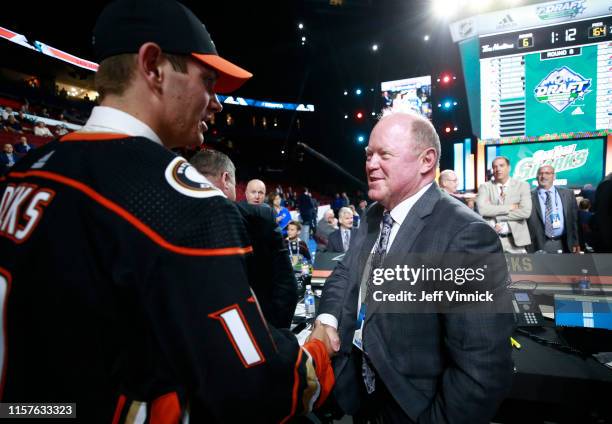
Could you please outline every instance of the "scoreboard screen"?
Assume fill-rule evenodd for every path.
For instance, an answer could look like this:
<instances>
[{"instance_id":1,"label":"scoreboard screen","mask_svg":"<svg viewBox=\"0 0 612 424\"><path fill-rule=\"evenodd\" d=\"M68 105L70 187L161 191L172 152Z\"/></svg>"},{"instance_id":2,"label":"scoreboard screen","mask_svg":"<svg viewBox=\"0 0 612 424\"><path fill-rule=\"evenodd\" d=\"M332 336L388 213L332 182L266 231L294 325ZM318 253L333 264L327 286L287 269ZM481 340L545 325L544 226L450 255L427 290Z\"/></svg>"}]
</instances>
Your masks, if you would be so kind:
<instances>
[{"instance_id":1,"label":"scoreboard screen","mask_svg":"<svg viewBox=\"0 0 612 424\"><path fill-rule=\"evenodd\" d=\"M480 123L481 139L485 141L502 140L506 138L539 137L544 135L605 130L612 128L612 16L603 16L518 30L482 35L478 38L480 75Z\"/></svg>"}]
</instances>

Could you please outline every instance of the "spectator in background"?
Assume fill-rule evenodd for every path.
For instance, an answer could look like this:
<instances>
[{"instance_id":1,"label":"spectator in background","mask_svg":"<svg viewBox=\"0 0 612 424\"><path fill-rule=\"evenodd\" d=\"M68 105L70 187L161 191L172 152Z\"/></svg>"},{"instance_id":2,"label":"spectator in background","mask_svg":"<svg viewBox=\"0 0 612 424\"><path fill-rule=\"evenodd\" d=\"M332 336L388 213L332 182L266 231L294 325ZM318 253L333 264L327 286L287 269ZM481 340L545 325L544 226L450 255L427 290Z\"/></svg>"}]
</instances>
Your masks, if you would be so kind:
<instances>
[{"instance_id":1,"label":"spectator in background","mask_svg":"<svg viewBox=\"0 0 612 424\"><path fill-rule=\"evenodd\" d=\"M60 137L69 133L69 132L65 125L63 124L61 124L57 126L55 130L55 135L58 137Z\"/></svg>"},{"instance_id":2,"label":"spectator in background","mask_svg":"<svg viewBox=\"0 0 612 424\"><path fill-rule=\"evenodd\" d=\"M287 226L291 220L291 215L288 209L281 205L282 196L277 192L268 194L268 203L271 207L275 215L275 220L279 227L284 237L286 237L287 233Z\"/></svg>"},{"instance_id":3,"label":"spectator in background","mask_svg":"<svg viewBox=\"0 0 612 424\"><path fill-rule=\"evenodd\" d=\"M15 164L18 159L14 152L13 146L8 143L4 145L3 150L0 154L0 168L1 166L0 172L3 174L9 170Z\"/></svg>"},{"instance_id":4,"label":"spectator in background","mask_svg":"<svg viewBox=\"0 0 612 424\"><path fill-rule=\"evenodd\" d=\"M531 242L527 220L531 214L532 204L529 186L526 182L510 178L511 165L508 158L501 156L493 159L493 173L496 180L483 183L479 188L476 203L480 214L496 231L501 240L504 252L511 253L526 253L526 249Z\"/></svg>"},{"instance_id":5,"label":"spectator in background","mask_svg":"<svg viewBox=\"0 0 612 424\"><path fill-rule=\"evenodd\" d=\"M47 109L48 108L43 108L39 114L38 115L42 117L48 118L52 118L51 117Z\"/></svg>"},{"instance_id":6,"label":"spectator in background","mask_svg":"<svg viewBox=\"0 0 612 424\"><path fill-rule=\"evenodd\" d=\"M22 135L23 136L20 136L18 141L14 146L14 148L15 152L21 155L24 155L34 148L29 144L26 136Z\"/></svg>"},{"instance_id":7,"label":"spectator in background","mask_svg":"<svg viewBox=\"0 0 612 424\"><path fill-rule=\"evenodd\" d=\"M344 207L340 209L338 221L340 225L340 228L329 235L328 244L326 250L330 252L346 252L348 249L351 241L357 230L353 228L353 212L350 208Z\"/></svg>"},{"instance_id":8,"label":"spectator in background","mask_svg":"<svg viewBox=\"0 0 612 424\"><path fill-rule=\"evenodd\" d=\"M325 211L323 218L317 223L315 238L317 242L317 247L321 250L325 250L328 243L329 235L338 229L338 220L339 219L335 218L333 210L329 209Z\"/></svg>"},{"instance_id":9,"label":"spectator in background","mask_svg":"<svg viewBox=\"0 0 612 424\"><path fill-rule=\"evenodd\" d=\"M30 118L27 117L25 113L21 110L18 115L18 120L23 126L23 124L30 125L34 125L35 123L35 121Z\"/></svg>"},{"instance_id":10,"label":"spectator in background","mask_svg":"<svg viewBox=\"0 0 612 424\"><path fill-rule=\"evenodd\" d=\"M353 214L353 228L359 228L360 221L361 217L360 216L357 212L355 206L351 204L349 207Z\"/></svg>"},{"instance_id":11,"label":"spectator in background","mask_svg":"<svg viewBox=\"0 0 612 424\"><path fill-rule=\"evenodd\" d=\"M575 198L572 190L562 188L554 186L555 174L554 168L550 165L542 165L537 172L538 187L532 191L531 196L533 206L528 222L529 231L531 238L532 250L537 251L543 251L549 253L556 253L560 251L567 253L580 253L580 245L578 235L578 210Z\"/></svg>"},{"instance_id":12,"label":"spectator in background","mask_svg":"<svg viewBox=\"0 0 612 424\"><path fill-rule=\"evenodd\" d=\"M5 125L9 132L19 133L23 133L23 128L21 124L15 117L13 114L9 115L7 121L6 119Z\"/></svg>"},{"instance_id":13,"label":"spectator in background","mask_svg":"<svg viewBox=\"0 0 612 424\"><path fill-rule=\"evenodd\" d=\"M366 200L365 199L361 199L363 200L360 200L357 208L356 209L357 213L359 214L361 218L363 218L367 207L368 205Z\"/></svg>"},{"instance_id":14,"label":"spectator in background","mask_svg":"<svg viewBox=\"0 0 612 424\"><path fill-rule=\"evenodd\" d=\"M38 121L35 127L34 128L34 135L38 136L47 137L53 137L53 135L49 129L45 124L43 121Z\"/></svg>"},{"instance_id":15,"label":"spectator in background","mask_svg":"<svg viewBox=\"0 0 612 424\"><path fill-rule=\"evenodd\" d=\"M580 196L589 200L591 205L593 205L595 201L596 190L594 189L592 184L585 184L582 189L578 196Z\"/></svg>"},{"instance_id":16,"label":"spectator in background","mask_svg":"<svg viewBox=\"0 0 612 424\"><path fill-rule=\"evenodd\" d=\"M3 122L4 121L8 120L8 117L12 115L13 115L13 111L11 107L6 107L4 108L0 108L0 118Z\"/></svg>"},{"instance_id":17,"label":"spectator in background","mask_svg":"<svg viewBox=\"0 0 612 424\"><path fill-rule=\"evenodd\" d=\"M346 192L342 192L341 196L342 200L342 207L348 207L350 204L350 200Z\"/></svg>"},{"instance_id":18,"label":"spectator in background","mask_svg":"<svg viewBox=\"0 0 612 424\"><path fill-rule=\"evenodd\" d=\"M612 253L612 173L609 173L599 185L597 186L593 208L594 215L592 219L592 224L594 239L595 251L598 253Z\"/></svg>"},{"instance_id":19,"label":"spectator in background","mask_svg":"<svg viewBox=\"0 0 612 424\"><path fill-rule=\"evenodd\" d=\"M593 244L593 236L591 226L591 222L593 215L591 211L591 203L588 198L584 198L579 202L578 219L578 233L580 245L582 251L591 251Z\"/></svg>"},{"instance_id":20,"label":"spectator in background","mask_svg":"<svg viewBox=\"0 0 612 424\"><path fill-rule=\"evenodd\" d=\"M296 195L291 186L289 186L287 191L285 199L288 207L293 208L297 207L296 206Z\"/></svg>"},{"instance_id":21,"label":"spectator in background","mask_svg":"<svg viewBox=\"0 0 612 424\"><path fill-rule=\"evenodd\" d=\"M307 245L299 236L302 229L302 226L300 222L293 220L288 225L288 234L286 240L292 266L294 267L300 263L304 259L311 261L311 256Z\"/></svg>"},{"instance_id":22,"label":"spectator in background","mask_svg":"<svg viewBox=\"0 0 612 424\"><path fill-rule=\"evenodd\" d=\"M299 197L297 202L301 220L302 221L301 232L301 238L307 243L310 238L310 228L311 224L316 217L316 210L309 190L305 187L303 193Z\"/></svg>"},{"instance_id":23,"label":"spectator in background","mask_svg":"<svg viewBox=\"0 0 612 424\"><path fill-rule=\"evenodd\" d=\"M457 192L458 183L458 179L456 173L452 170L445 170L440 173L439 178L439 185L441 189L442 189L450 195L458 199L472 209L474 209L475 205L475 201L476 195L471 193L461 194Z\"/></svg>"},{"instance_id":24,"label":"spectator in background","mask_svg":"<svg viewBox=\"0 0 612 424\"><path fill-rule=\"evenodd\" d=\"M257 205L265 205L266 187L262 180L256 179L251 179L247 184L245 192L247 203Z\"/></svg>"},{"instance_id":25,"label":"spectator in background","mask_svg":"<svg viewBox=\"0 0 612 424\"><path fill-rule=\"evenodd\" d=\"M331 207L334 213L334 215L338 216L339 211L344 205L344 201L342 197L341 198L340 193L336 193L331 205Z\"/></svg>"},{"instance_id":26,"label":"spectator in background","mask_svg":"<svg viewBox=\"0 0 612 424\"><path fill-rule=\"evenodd\" d=\"M238 203L237 207L242 217L253 247L253 255L247 258L247 262L250 279L250 284L254 291L267 321L277 328L289 328L295 311L297 295L296 290L297 286L283 237L270 209L246 203ZM236 202L235 166L230 158L222 152L210 149L206 149L199 152L191 158L190 163L216 187L220 189L231 201Z\"/></svg>"}]
</instances>

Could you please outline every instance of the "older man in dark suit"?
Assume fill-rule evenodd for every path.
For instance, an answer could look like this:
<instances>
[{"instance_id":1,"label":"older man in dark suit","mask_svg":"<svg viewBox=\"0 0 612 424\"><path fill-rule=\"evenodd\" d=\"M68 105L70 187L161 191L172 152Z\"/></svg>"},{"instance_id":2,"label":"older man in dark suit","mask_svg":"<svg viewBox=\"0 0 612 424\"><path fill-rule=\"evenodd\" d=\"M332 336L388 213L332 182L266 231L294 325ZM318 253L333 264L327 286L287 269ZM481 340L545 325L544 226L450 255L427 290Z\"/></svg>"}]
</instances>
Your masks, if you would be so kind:
<instances>
[{"instance_id":1,"label":"older man in dark suit","mask_svg":"<svg viewBox=\"0 0 612 424\"><path fill-rule=\"evenodd\" d=\"M529 231L534 251L544 251L550 253L557 253L561 251L565 253L576 253L580 251L580 245L578 235L578 212L577 203L571 190L554 186L555 172L553 165L544 165L538 168L537 175L538 187L531 194L533 207L528 222Z\"/></svg>"},{"instance_id":2,"label":"older man in dark suit","mask_svg":"<svg viewBox=\"0 0 612 424\"><path fill-rule=\"evenodd\" d=\"M248 258L247 263L251 285L256 295L266 320L276 328L287 328L291 325L297 302L297 285L287 250L282 235L271 208L257 203L238 202L237 206L252 243L254 255ZM199 152L189 161L200 173L204 175L232 201L236 201L235 182L235 166L229 157L223 153L212 149L207 149Z\"/></svg>"},{"instance_id":3,"label":"older man in dark suit","mask_svg":"<svg viewBox=\"0 0 612 424\"><path fill-rule=\"evenodd\" d=\"M355 235L357 231L353 226L353 213L351 209L347 207L344 207L339 210L339 217L338 221L341 227L329 235L327 247L327 252L346 252L350 245L351 240Z\"/></svg>"},{"instance_id":4,"label":"older man in dark suit","mask_svg":"<svg viewBox=\"0 0 612 424\"><path fill-rule=\"evenodd\" d=\"M510 313L483 313L481 309L457 311L451 314L441 313L438 306L424 303L404 312L388 312L377 306L373 275L379 270L388 271L398 265L412 263L415 254L455 257L462 254L502 257L503 262L485 284L509 305L507 287L508 275L500 241L495 232L481 217L439 189L434 180L440 152L439 138L430 122L415 115L395 113L381 119L372 131L366 153L366 171L369 186L368 197L377 202L370 206L348 251L325 284L317 320L325 325L332 342L339 351L334 363L336 382L335 394L339 405L346 412L364 421L391 423L488 423L511 385L512 367L509 337L515 324ZM412 285L404 284L409 291Z\"/></svg>"}]
</instances>

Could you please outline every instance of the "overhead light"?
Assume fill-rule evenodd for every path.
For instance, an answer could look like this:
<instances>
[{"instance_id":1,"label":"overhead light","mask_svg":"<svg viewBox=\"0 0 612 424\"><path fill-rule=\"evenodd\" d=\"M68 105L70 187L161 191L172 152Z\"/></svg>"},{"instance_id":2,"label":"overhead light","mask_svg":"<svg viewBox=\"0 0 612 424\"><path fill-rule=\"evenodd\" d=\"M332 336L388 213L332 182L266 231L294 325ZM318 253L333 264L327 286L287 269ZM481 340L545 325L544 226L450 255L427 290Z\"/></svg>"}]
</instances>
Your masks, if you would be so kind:
<instances>
[{"instance_id":1,"label":"overhead light","mask_svg":"<svg viewBox=\"0 0 612 424\"><path fill-rule=\"evenodd\" d=\"M357 95L361 95L362 94L362 90L358 88L358 89L355 90L355 94Z\"/></svg>"},{"instance_id":2,"label":"overhead light","mask_svg":"<svg viewBox=\"0 0 612 424\"><path fill-rule=\"evenodd\" d=\"M343 93L345 96L348 95L348 91L346 89Z\"/></svg>"},{"instance_id":3,"label":"overhead light","mask_svg":"<svg viewBox=\"0 0 612 424\"><path fill-rule=\"evenodd\" d=\"M433 0L432 5L433 13L438 17L444 19L451 19L456 13L459 9L460 5L459 3L465 3L458 0Z\"/></svg>"},{"instance_id":4,"label":"overhead light","mask_svg":"<svg viewBox=\"0 0 612 424\"><path fill-rule=\"evenodd\" d=\"M303 23L299 23L298 26L299 29L303 29L304 27Z\"/></svg>"},{"instance_id":5,"label":"overhead light","mask_svg":"<svg viewBox=\"0 0 612 424\"><path fill-rule=\"evenodd\" d=\"M304 36L302 36L301 39L302 42L305 42L306 41L306 37Z\"/></svg>"},{"instance_id":6,"label":"overhead light","mask_svg":"<svg viewBox=\"0 0 612 424\"><path fill-rule=\"evenodd\" d=\"M371 47L373 51L377 51L379 47L378 46L377 44L373 44Z\"/></svg>"},{"instance_id":7,"label":"overhead light","mask_svg":"<svg viewBox=\"0 0 612 424\"><path fill-rule=\"evenodd\" d=\"M429 41L430 37L429 35L424 35L423 39L425 40L423 41L427 41L425 42Z\"/></svg>"}]
</instances>

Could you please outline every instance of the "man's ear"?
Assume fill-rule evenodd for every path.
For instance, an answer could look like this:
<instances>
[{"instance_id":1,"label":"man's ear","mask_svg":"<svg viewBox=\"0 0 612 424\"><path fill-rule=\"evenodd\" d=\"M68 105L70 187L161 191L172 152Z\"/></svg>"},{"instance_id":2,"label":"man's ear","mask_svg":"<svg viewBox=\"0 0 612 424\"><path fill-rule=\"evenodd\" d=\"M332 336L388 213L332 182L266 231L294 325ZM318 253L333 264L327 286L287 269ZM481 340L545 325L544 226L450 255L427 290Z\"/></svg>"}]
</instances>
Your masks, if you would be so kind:
<instances>
[{"instance_id":1,"label":"man's ear","mask_svg":"<svg viewBox=\"0 0 612 424\"><path fill-rule=\"evenodd\" d=\"M162 68L163 58L163 54L161 48L156 44L151 42L147 42L140 47L137 58L138 66L138 72L144 79L144 80L149 87L156 92L160 92L161 90L163 80L165 76Z\"/></svg>"},{"instance_id":2,"label":"man's ear","mask_svg":"<svg viewBox=\"0 0 612 424\"><path fill-rule=\"evenodd\" d=\"M432 169L436 167L438 160L438 156L436 150L433 148L429 148L421 153L421 173L426 174Z\"/></svg>"},{"instance_id":3,"label":"man's ear","mask_svg":"<svg viewBox=\"0 0 612 424\"><path fill-rule=\"evenodd\" d=\"M226 171L222 173L221 177L221 181L223 185L223 187L227 189L231 184L231 177L229 173L229 172Z\"/></svg>"}]
</instances>

